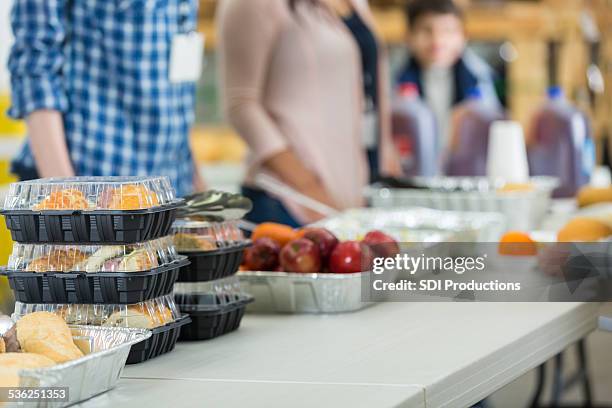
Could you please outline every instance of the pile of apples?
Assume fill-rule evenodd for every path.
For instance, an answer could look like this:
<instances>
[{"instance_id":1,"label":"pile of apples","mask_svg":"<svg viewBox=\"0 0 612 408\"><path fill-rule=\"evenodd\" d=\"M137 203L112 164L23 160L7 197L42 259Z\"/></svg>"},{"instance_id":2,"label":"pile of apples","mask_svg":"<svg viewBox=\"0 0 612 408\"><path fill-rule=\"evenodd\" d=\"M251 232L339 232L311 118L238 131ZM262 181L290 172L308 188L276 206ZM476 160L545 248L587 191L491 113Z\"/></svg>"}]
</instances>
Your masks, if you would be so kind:
<instances>
[{"instance_id":1,"label":"pile of apples","mask_svg":"<svg viewBox=\"0 0 612 408\"><path fill-rule=\"evenodd\" d=\"M375 257L389 257L399 253L399 245L393 238L381 231L369 231L362 241L346 241L340 242L336 236L328 230L323 228L304 228L299 230L293 230L293 236L287 235L292 238L287 240L277 234L258 234L256 230L252 237L253 245L245 251L243 266L245 270L258 271L274 271L304 273L335 273L342 274L369 271Z\"/></svg>"}]
</instances>

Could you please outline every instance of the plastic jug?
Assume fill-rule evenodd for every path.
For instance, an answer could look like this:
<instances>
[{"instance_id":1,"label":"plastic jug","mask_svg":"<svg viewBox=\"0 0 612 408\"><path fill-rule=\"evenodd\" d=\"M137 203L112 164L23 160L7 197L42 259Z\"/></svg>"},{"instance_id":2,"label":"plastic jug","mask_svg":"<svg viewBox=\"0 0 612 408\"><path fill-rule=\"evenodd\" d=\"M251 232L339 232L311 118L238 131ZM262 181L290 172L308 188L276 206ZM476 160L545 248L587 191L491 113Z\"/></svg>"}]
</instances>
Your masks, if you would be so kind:
<instances>
[{"instance_id":1,"label":"plastic jug","mask_svg":"<svg viewBox=\"0 0 612 408\"><path fill-rule=\"evenodd\" d=\"M435 118L433 113L426 104L421 101L417 85L413 83L401 84L392 105L392 132L394 141L398 149L404 175L409 176L434 176L439 174L439 144Z\"/></svg>"},{"instance_id":2,"label":"plastic jug","mask_svg":"<svg viewBox=\"0 0 612 408\"><path fill-rule=\"evenodd\" d=\"M475 88L470 91L467 99L456 107L452 114L451 135L445 165L445 173L450 176L486 176L487 170L487 156L490 127L494 122L505 118L504 113L498 105L486 102L480 89Z\"/></svg>"},{"instance_id":3,"label":"plastic jug","mask_svg":"<svg viewBox=\"0 0 612 408\"><path fill-rule=\"evenodd\" d=\"M574 196L580 187L588 183L595 166L595 150L590 123L585 114L571 104L565 97L562 89L558 87L551 87L548 92L548 99L535 115L531 127L530 141L528 147L528 158L531 175L544 175L558 177L561 185L553 192L553 197L569 197Z\"/></svg>"}]
</instances>

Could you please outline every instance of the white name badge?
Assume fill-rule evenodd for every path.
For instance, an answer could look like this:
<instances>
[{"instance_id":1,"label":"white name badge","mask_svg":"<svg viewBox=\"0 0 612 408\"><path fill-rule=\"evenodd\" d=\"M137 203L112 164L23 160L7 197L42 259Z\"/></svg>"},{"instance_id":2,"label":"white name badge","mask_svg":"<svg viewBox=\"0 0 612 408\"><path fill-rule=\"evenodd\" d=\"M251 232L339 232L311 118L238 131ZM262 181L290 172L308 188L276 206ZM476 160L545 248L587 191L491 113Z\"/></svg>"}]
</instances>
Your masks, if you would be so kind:
<instances>
[{"instance_id":1,"label":"white name badge","mask_svg":"<svg viewBox=\"0 0 612 408\"><path fill-rule=\"evenodd\" d=\"M203 64L205 39L203 34L194 31L186 34L178 34L173 37L171 46L169 70L169 79L172 83L193 82L197 81L201 76Z\"/></svg>"}]
</instances>

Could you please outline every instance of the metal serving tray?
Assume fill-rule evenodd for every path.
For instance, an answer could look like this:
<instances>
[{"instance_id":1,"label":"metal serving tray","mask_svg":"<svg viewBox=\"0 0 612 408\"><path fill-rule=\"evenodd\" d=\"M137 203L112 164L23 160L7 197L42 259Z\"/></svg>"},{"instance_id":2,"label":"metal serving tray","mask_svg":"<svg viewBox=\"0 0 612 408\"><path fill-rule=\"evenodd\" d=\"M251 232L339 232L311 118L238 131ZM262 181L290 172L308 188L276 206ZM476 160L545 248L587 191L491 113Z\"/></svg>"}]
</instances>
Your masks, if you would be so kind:
<instances>
[{"instance_id":1,"label":"metal serving tray","mask_svg":"<svg viewBox=\"0 0 612 408\"><path fill-rule=\"evenodd\" d=\"M52 408L68 406L91 398L112 389L116 384L125 365L131 346L147 339L152 335L149 330L87 326L70 326L76 343L86 355L82 358L45 369L20 370L20 387L69 387L69 400L65 402L42 402L9 404L4 406L19 406Z\"/></svg>"},{"instance_id":2,"label":"metal serving tray","mask_svg":"<svg viewBox=\"0 0 612 408\"><path fill-rule=\"evenodd\" d=\"M371 305L371 303L363 302L361 294L362 280L365 274L371 274L371 272L366 272L351 274L310 274L275 272L238 272L242 289L255 297L255 301L247 307L247 312L268 313L336 313L356 311Z\"/></svg>"},{"instance_id":3,"label":"metal serving tray","mask_svg":"<svg viewBox=\"0 0 612 408\"><path fill-rule=\"evenodd\" d=\"M417 179L418 188L389 188L380 184L374 184L366 189L366 196L374 208L383 208L413 206L452 211L491 212L502 213L506 218L507 228L527 231L538 228L551 203L551 196L558 183L557 179L549 177L535 177L531 179L534 189L529 191L498 191L499 185L481 177L436 177L428 179Z\"/></svg>"},{"instance_id":4,"label":"metal serving tray","mask_svg":"<svg viewBox=\"0 0 612 408\"><path fill-rule=\"evenodd\" d=\"M265 313L340 313L357 311L375 303L362 301L362 285L369 285L374 275L370 272L364 272L349 274L318 273L313 274L278 272L239 272L238 275L242 289L253 296L256 300L247 307L247 312ZM384 279L388 281L395 281L397 273L387 273Z\"/></svg>"}]
</instances>

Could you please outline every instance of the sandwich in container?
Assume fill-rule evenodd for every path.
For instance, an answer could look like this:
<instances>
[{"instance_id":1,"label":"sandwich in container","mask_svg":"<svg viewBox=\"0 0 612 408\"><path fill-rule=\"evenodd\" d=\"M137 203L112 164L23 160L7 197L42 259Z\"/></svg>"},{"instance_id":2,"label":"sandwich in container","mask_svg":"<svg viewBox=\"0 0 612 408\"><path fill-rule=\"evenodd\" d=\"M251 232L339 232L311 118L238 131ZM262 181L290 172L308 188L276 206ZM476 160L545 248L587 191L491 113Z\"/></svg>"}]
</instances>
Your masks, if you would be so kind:
<instances>
[{"instance_id":1,"label":"sandwich in container","mask_svg":"<svg viewBox=\"0 0 612 408\"><path fill-rule=\"evenodd\" d=\"M99 245L15 244L7 266L2 272L6 275L18 301L34 303L135 303L171 293L172 286L177 277L179 268L187 264L188 260L176 252L171 238L165 237L159 239L142 243L123 245Z\"/></svg>"},{"instance_id":2,"label":"sandwich in container","mask_svg":"<svg viewBox=\"0 0 612 408\"><path fill-rule=\"evenodd\" d=\"M180 269L178 282L202 282L220 279L230 276L236 273L242 261L244 249L251 245L250 240L246 239L236 220L219 222L203 221L197 221L185 219L179 219L174 224L172 230L174 238L174 245L179 253L188 257L190 264Z\"/></svg>"}]
</instances>

